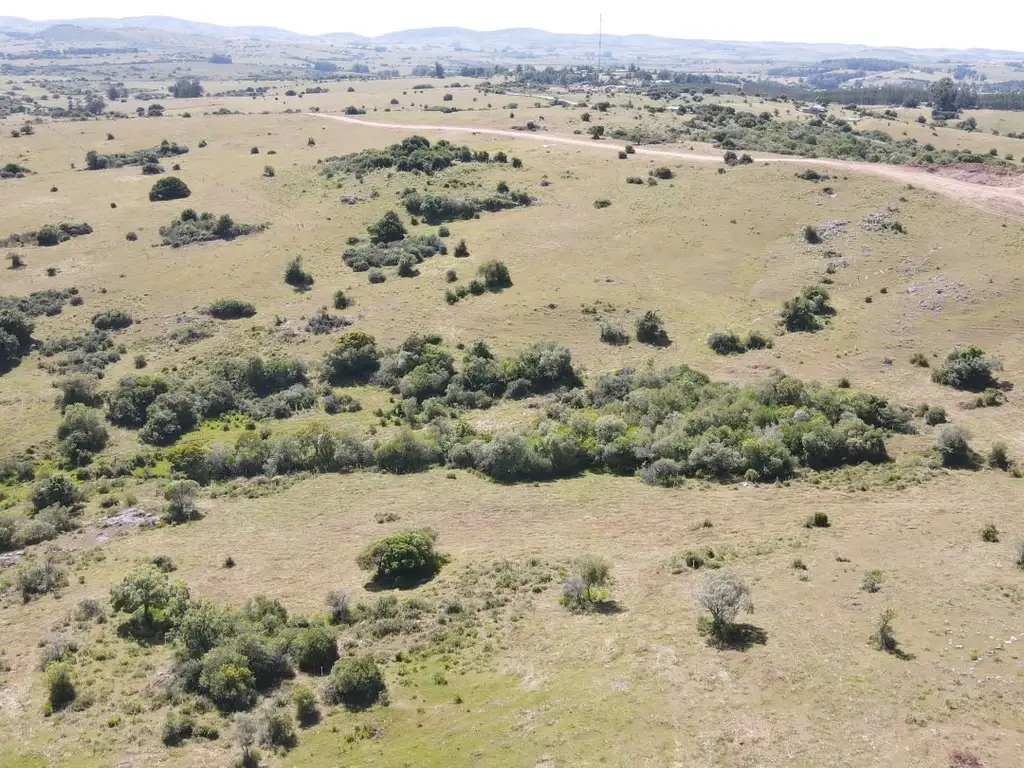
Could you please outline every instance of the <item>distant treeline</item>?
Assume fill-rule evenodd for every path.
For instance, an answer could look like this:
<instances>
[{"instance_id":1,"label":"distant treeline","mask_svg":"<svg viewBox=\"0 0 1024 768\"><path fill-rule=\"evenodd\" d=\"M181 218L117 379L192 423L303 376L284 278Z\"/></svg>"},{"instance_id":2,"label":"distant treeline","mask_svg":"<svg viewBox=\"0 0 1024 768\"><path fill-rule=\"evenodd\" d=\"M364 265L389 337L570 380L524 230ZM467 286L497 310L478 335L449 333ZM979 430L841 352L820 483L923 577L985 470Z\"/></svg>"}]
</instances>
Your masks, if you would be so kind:
<instances>
[{"instance_id":1,"label":"distant treeline","mask_svg":"<svg viewBox=\"0 0 1024 768\"><path fill-rule=\"evenodd\" d=\"M894 106L923 104L932 100L927 88L895 85L874 87L819 89L783 84L767 81L745 81L743 90L748 94L776 98L784 96L794 100L811 101L826 101L845 104L852 103L860 105ZM1024 81L1009 81L1005 83L987 85L987 89L994 89L997 85L1006 87L998 92L978 92L972 88L968 89L971 98L959 104L959 108L972 108L1014 110L1024 110Z\"/></svg>"},{"instance_id":2,"label":"distant treeline","mask_svg":"<svg viewBox=\"0 0 1024 768\"><path fill-rule=\"evenodd\" d=\"M124 53L139 53L140 49L132 47L113 48L99 47L72 47L61 49L44 49L22 52L0 53L0 58L11 60L19 60L44 58L48 59L65 58L73 56L98 55L106 55Z\"/></svg>"},{"instance_id":3,"label":"distant treeline","mask_svg":"<svg viewBox=\"0 0 1024 768\"><path fill-rule=\"evenodd\" d=\"M766 73L771 76L786 77L803 77L830 72L837 70L851 70L869 72L900 70L908 68L909 64L903 61L868 58L841 58L824 60L815 65L782 67L770 68Z\"/></svg>"}]
</instances>

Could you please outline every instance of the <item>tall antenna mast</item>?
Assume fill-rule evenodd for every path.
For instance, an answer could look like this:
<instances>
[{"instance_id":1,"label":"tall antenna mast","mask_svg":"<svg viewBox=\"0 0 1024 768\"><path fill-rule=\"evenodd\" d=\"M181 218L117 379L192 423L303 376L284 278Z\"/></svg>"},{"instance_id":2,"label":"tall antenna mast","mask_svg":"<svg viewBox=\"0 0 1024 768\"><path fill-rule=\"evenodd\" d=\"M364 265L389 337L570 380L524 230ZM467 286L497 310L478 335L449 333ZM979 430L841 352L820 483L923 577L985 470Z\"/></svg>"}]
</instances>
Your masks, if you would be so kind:
<instances>
[{"instance_id":1,"label":"tall antenna mast","mask_svg":"<svg viewBox=\"0 0 1024 768\"><path fill-rule=\"evenodd\" d=\"M603 14L599 14L599 48L597 60L597 84L600 88L600 77L601 63L603 44Z\"/></svg>"}]
</instances>

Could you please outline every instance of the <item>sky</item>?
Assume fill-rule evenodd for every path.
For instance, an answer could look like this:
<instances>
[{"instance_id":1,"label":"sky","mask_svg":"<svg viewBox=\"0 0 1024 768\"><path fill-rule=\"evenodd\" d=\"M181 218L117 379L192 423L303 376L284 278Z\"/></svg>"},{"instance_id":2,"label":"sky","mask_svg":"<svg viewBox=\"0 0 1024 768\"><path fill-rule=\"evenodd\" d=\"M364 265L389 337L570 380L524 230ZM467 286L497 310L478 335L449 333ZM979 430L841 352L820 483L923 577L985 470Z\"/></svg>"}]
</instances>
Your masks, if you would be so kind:
<instances>
[{"instance_id":1,"label":"sky","mask_svg":"<svg viewBox=\"0 0 1024 768\"><path fill-rule=\"evenodd\" d=\"M715 2L687 3L664 0L640 5L632 14L622 2L610 4L603 14L605 32L613 34L652 34L668 37L724 40L857 43L880 46L1023 49L1024 45L1024 3L1019 0L983 0L980 5L963 6L941 3L927 6L908 0L858 0L851 2L812 0L735 0L724 7ZM480 30L532 27L554 32L596 33L601 4L582 0L516 0L510 4L482 0L446 0L440 3L402 0L383 2L286 3L179 0L172 4L147 0L39 0L0 11L36 20L76 18L90 16L111 17L169 15L193 21L242 26L257 25L274 26L306 34L349 32L370 36L398 30L437 26L458 26Z\"/></svg>"}]
</instances>

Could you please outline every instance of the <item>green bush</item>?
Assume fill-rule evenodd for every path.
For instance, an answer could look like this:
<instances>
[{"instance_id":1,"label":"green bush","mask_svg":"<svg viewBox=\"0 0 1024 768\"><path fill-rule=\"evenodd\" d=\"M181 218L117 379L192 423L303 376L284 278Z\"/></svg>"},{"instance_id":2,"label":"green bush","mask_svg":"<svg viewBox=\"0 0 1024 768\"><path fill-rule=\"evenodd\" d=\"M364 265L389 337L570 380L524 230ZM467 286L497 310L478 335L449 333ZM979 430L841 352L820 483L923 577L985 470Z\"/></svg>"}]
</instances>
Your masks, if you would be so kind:
<instances>
[{"instance_id":1,"label":"green bush","mask_svg":"<svg viewBox=\"0 0 1024 768\"><path fill-rule=\"evenodd\" d=\"M203 657L198 682L199 691L207 697L222 712L235 712L249 709L256 701L257 696L254 675L248 667L246 658L232 648L226 647L215 647Z\"/></svg>"},{"instance_id":2,"label":"green bush","mask_svg":"<svg viewBox=\"0 0 1024 768\"><path fill-rule=\"evenodd\" d=\"M601 198L596 200L595 200L593 204L596 209L601 209L609 207L613 204L609 199L605 198Z\"/></svg>"},{"instance_id":3,"label":"green bush","mask_svg":"<svg viewBox=\"0 0 1024 768\"><path fill-rule=\"evenodd\" d=\"M182 712L170 711L167 715L162 730L162 743L166 746L172 747L179 746L193 736L196 724L193 716Z\"/></svg>"},{"instance_id":4,"label":"green bush","mask_svg":"<svg viewBox=\"0 0 1024 768\"><path fill-rule=\"evenodd\" d=\"M340 659L331 671L324 689L324 699L331 704L341 704L350 710L362 710L370 707L379 701L386 691L386 685L381 671L371 655Z\"/></svg>"},{"instance_id":5,"label":"green bush","mask_svg":"<svg viewBox=\"0 0 1024 768\"><path fill-rule=\"evenodd\" d=\"M715 331L708 336L707 343L710 349L720 355L741 354L746 351L746 348L737 334L730 332Z\"/></svg>"},{"instance_id":6,"label":"green bush","mask_svg":"<svg viewBox=\"0 0 1024 768\"><path fill-rule=\"evenodd\" d=\"M326 675L330 670L339 657L337 645L333 636L322 627L313 626L297 629L288 644L288 654L294 664L303 672L313 675Z\"/></svg>"},{"instance_id":7,"label":"green bush","mask_svg":"<svg viewBox=\"0 0 1024 768\"><path fill-rule=\"evenodd\" d=\"M630 339L629 335L621 326L608 322L601 324L600 333L600 338L602 342L617 346L627 344Z\"/></svg>"},{"instance_id":8,"label":"green bush","mask_svg":"<svg viewBox=\"0 0 1024 768\"><path fill-rule=\"evenodd\" d=\"M648 310L640 317L636 320L636 337L639 342L652 345L659 346L665 345L670 341L667 333L662 326L662 322L658 314L652 310Z\"/></svg>"},{"instance_id":9,"label":"green bush","mask_svg":"<svg viewBox=\"0 0 1024 768\"><path fill-rule=\"evenodd\" d=\"M910 356L909 361L912 365L924 368L931 367L928 358L922 352L915 352Z\"/></svg>"},{"instance_id":10,"label":"green bush","mask_svg":"<svg viewBox=\"0 0 1024 768\"><path fill-rule=\"evenodd\" d=\"M490 260L479 267L478 272L488 290L496 292L512 286L512 282L508 268L504 262L496 260Z\"/></svg>"},{"instance_id":11,"label":"green bush","mask_svg":"<svg viewBox=\"0 0 1024 768\"><path fill-rule=\"evenodd\" d=\"M965 428L954 425L944 425L936 432L936 446L944 466L953 467L971 465L972 457L968 441L969 435Z\"/></svg>"},{"instance_id":12,"label":"green bush","mask_svg":"<svg viewBox=\"0 0 1024 768\"><path fill-rule=\"evenodd\" d=\"M381 353L373 336L359 330L351 330L341 334L323 361L324 377L330 383L336 385L364 382L380 368Z\"/></svg>"},{"instance_id":13,"label":"green bush","mask_svg":"<svg viewBox=\"0 0 1024 768\"><path fill-rule=\"evenodd\" d=\"M161 201L168 201L189 198L191 195L191 190L180 178L172 176L168 176L158 180L149 191L149 200L154 202Z\"/></svg>"},{"instance_id":14,"label":"green bush","mask_svg":"<svg viewBox=\"0 0 1024 768\"><path fill-rule=\"evenodd\" d=\"M423 471L438 460L437 450L420 434L407 428L402 428L388 440L377 446L375 450L375 461L380 469L396 474L405 474Z\"/></svg>"},{"instance_id":15,"label":"green bush","mask_svg":"<svg viewBox=\"0 0 1024 768\"><path fill-rule=\"evenodd\" d=\"M312 274L303 268L303 260L301 256L296 256L287 263L284 275L284 279L287 284L299 290L308 290L315 282Z\"/></svg>"},{"instance_id":16,"label":"green bush","mask_svg":"<svg viewBox=\"0 0 1024 768\"><path fill-rule=\"evenodd\" d=\"M346 295L344 291L338 289L333 296L333 305L336 310L344 310L351 306L353 302L351 298Z\"/></svg>"},{"instance_id":17,"label":"green bush","mask_svg":"<svg viewBox=\"0 0 1024 768\"><path fill-rule=\"evenodd\" d=\"M386 275L378 269L375 268L368 271L368 282L371 284L379 284L387 281Z\"/></svg>"},{"instance_id":18,"label":"green bush","mask_svg":"<svg viewBox=\"0 0 1024 768\"><path fill-rule=\"evenodd\" d=\"M75 700L77 696L71 666L65 662L55 662L48 665L44 673L44 680L47 690L47 704L50 711L60 711L66 707Z\"/></svg>"},{"instance_id":19,"label":"green bush","mask_svg":"<svg viewBox=\"0 0 1024 768\"><path fill-rule=\"evenodd\" d=\"M296 718L301 728L307 728L317 724L320 719L320 713L317 704L315 695L312 689L306 685L299 685L292 689L292 701L295 706Z\"/></svg>"},{"instance_id":20,"label":"green bush","mask_svg":"<svg viewBox=\"0 0 1024 768\"><path fill-rule=\"evenodd\" d=\"M809 516L805 522L805 527L809 528L818 527L825 528L830 526L830 522L827 514L819 511L814 513L810 516Z\"/></svg>"},{"instance_id":21,"label":"green bush","mask_svg":"<svg viewBox=\"0 0 1024 768\"><path fill-rule=\"evenodd\" d=\"M989 543L996 543L1000 540L1000 535L997 527L994 524L990 523L982 527L980 534L982 541Z\"/></svg>"},{"instance_id":22,"label":"green bush","mask_svg":"<svg viewBox=\"0 0 1024 768\"><path fill-rule=\"evenodd\" d=\"M426 529L412 529L403 531L369 545L358 555L357 564L362 570L373 571L373 580L376 584L401 586L427 581L437 574L445 561L444 557L435 551L436 533Z\"/></svg>"},{"instance_id":23,"label":"green bush","mask_svg":"<svg viewBox=\"0 0 1024 768\"><path fill-rule=\"evenodd\" d=\"M68 507L72 507L78 504L81 498L80 494L75 484L67 475L59 474L54 474L35 483L30 493L30 501L34 510L38 511L54 505Z\"/></svg>"},{"instance_id":24,"label":"green bush","mask_svg":"<svg viewBox=\"0 0 1024 768\"><path fill-rule=\"evenodd\" d=\"M774 345L771 339L758 331L754 330L749 332L745 341L745 345L748 350L753 350L770 348Z\"/></svg>"},{"instance_id":25,"label":"green bush","mask_svg":"<svg viewBox=\"0 0 1024 768\"><path fill-rule=\"evenodd\" d=\"M107 310L93 316L91 321L93 326L98 330L121 330L129 327L133 324L133 319L130 314L122 310Z\"/></svg>"},{"instance_id":26,"label":"green bush","mask_svg":"<svg viewBox=\"0 0 1024 768\"><path fill-rule=\"evenodd\" d=\"M68 582L66 571L55 561L48 557L40 561L32 561L24 563L17 568L13 580L13 585L21 597L23 602L27 603L35 597L55 592L67 586Z\"/></svg>"},{"instance_id":27,"label":"green bush","mask_svg":"<svg viewBox=\"0 0 1024 768\"><path fill-rule=\"evenodd\" d=\"M977 392L996 386L997 380L994 373L1002 370L1002 363L997 359L989 356L977 346L972 345L964 348L954 348L939 367L933 371L932 378L936 383L962 390Z\"/></svg>"},{"instance_id":28,"label":"green bush","mask_svg":"<svg viewBox=\"0 0 1024 768\"><path fill-rule=\"evenodd\" d=\"M668 180L673 178L674 174L672 170L666 166L662 166L654 169L649 172L652 177L663 180Z\"/></svg>"},{"instance_id":29,"label":"green bush","mask_svg":"<svg viewBox=\"0 0 1024 768\"><path fill-rule=\"evenodd\" d=\"M82 404L75 404L68 407L57 430L57 437L59 441L59 450L70 466L84 466L90 462L93 454L102 451L108 443L109 434L103 422L102 414L98 409L90 408Z\"/></svg>"},{"instance_id":30,"label":"green bush","mask_svg":"<svg viewBox=\"0 0 1024 768\"><path fill-rule=\"evenodd\" d=\"M813 332L818 330L823 326L819 318L834 315L835 311L830 303L830 297L826 289L820 286L808 286L801 295L785 301L780 312L780 322L789 332Z\"/></svg>"},{"instance_id":31,"label":"green bush","mask_svg":"<svg viewBox=\"0 0 1024 768\"><path fill-rule=\"evenodd\" d=\"M987 462L989 466L995 469L1007 470L1011 467L1012 463L1008 455L1008 449L1006 443L1002 441L995 441L992 445L987 458Z\"/></svg>"},{"instance_id":32,"label":"green bush","mask_svg":"<svg viewBox=\"0 0 1024 768\"><path fill-rule=\"evenodd\" d=\"M231 298L222 298L215 301L205 310L207 314L218 319L225 320L238 319L251 317L256 314L256 308L252 303L237 299Z\"/></svg>"},{"instance_id":33,"label":"green bush","mask_svg":"<svg viewBox=\"0 0 1024 768\"><path fill-rule=\"evenodd\" d=\"M470 253L467 245L464 239L461 239L456 246L454 250L453 254L455 258L464 258L469 257Z\"/></svg>"},{"instance_id":34,"label":"green bush","mask_svg":"<svg viewBox=\"0 0 1024 768\"><path fill-rule=\"evenodd\" d=\"M387 211L380 220L368 228L371 242L378 244L385 244L402 240L406 237L407 231L398 216L394 211Z\"/></svg>"},{"instance_id":35,"label":"green bush","mask_svg":"<svg viewBox=\"0 0 1024 768\"><path fill-rule=\"evenodd\" d=\"M287 752L294 748L298 742L291 719L284 711L268 710L261 719L260 736L261 745Z\"/></svg>"}]
</instances>

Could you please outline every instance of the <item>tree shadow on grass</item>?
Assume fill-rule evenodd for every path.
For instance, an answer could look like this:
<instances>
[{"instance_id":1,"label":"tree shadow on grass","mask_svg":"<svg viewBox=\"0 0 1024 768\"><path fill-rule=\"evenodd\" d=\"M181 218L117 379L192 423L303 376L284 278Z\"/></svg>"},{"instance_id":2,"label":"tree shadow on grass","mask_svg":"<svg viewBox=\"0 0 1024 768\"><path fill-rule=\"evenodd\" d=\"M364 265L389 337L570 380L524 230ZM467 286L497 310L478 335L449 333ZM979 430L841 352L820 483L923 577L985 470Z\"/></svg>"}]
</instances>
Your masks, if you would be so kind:
<instances>
[{"instance_id":1,"label":"tree shadow on grass","mask_svg":"<svg viewBox=\"0 0 1024 768\"><path fill-rule=\"evenodd\" d=\"M616 615L625 613L625 609L621 604L614 600L599 600L592 603L590 608L590 612L606 615Z\"/></svg>"},{"instance_id":2,"label":"tree shadow on grass","mask_svg":"<svg viewBox=\"0 0 1024 768\"><path fill-rule=\"evenodd\" d=\"M768 640L768 633L758 626L747 623L735 623L727 626L716 632L707 634L707 641L710 646L723 650L732 650L745 651L755 645L765 645Z\"/></svg>"}]
</instances>

